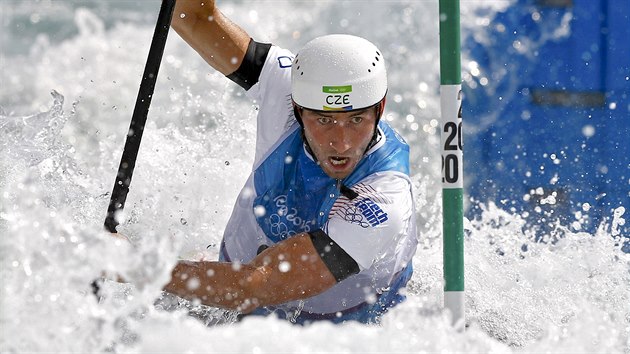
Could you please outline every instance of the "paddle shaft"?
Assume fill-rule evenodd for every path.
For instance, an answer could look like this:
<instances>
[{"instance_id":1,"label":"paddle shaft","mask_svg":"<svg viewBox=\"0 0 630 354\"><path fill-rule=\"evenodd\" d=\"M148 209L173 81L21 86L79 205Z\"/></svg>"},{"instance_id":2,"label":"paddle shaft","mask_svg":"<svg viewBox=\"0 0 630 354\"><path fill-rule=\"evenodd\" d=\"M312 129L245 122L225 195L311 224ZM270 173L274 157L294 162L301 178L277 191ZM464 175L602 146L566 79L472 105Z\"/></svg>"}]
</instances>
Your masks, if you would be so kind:
<instances>
[{"instance_id":1,"label":"paddle shaft","mask_svg":"<svg viewBox=\"0 0 630 354\"><path fill-rule=\"evenodd\" d=\"M123 209L129 189L144 129L160 66L170 26L172 16L176 0L162 0L161 6L148 56L138 94L126 140L112 192L104 225L109 232L116 233L117 226L116 213Z\"/></svg>"}]
</instances>

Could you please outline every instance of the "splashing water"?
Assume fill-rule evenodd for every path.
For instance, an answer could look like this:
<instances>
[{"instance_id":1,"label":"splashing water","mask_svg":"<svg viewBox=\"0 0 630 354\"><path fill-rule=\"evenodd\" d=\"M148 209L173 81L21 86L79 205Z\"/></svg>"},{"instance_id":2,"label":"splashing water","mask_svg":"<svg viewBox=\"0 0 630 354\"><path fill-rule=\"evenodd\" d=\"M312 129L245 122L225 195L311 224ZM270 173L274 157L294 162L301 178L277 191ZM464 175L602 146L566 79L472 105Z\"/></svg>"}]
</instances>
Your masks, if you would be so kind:
<instances>
[{"instance_id":1,"label":"splashing water","mask_svg":"<svg viewBox=\"0 0 630 354\"><path fill-rule=\"evenodd\" d=\"M528 221L491 203L479 206L478 218L466 222L466 294L468 329L460 333L450 326L449 313L442 310L441 217L438 140L435 119L439 116L438 71L437 2L314 2L264 1L227 4L221 9L254 36L295 50L312 37L333 32L354 33L372 39L388 56L391 87L386 119L392 122L412 146L413 177L421 238L414 264L415 272L407 290L408 301L389 312L380 326L318 323L303 328L274 318L246 318L238 323L234 313L200 306L159 294L177 259L216 259L219 241L238 191L246 179L253 159L256 108L237 87L210 69L175 33L170 34L126 207L121 231L132 238L133 246L113 239L103 231L102 224L150 40L159 1L55 2L2 1L3 17L0 59L0 188L0 352L188 351L193 352L292 352L296 351L373 352L429 351L516 352L630 352L630 257L620 250L619 240L626 210L622 207L594 234L574 232L566 225L557 225L555 232L563 237L538 238ZM510 2L462 3L463 27L471 30ZM91 293L90 282L103 271L122 274L134 287L105 283L100 304Z\"/></svg>"}]
</instances>

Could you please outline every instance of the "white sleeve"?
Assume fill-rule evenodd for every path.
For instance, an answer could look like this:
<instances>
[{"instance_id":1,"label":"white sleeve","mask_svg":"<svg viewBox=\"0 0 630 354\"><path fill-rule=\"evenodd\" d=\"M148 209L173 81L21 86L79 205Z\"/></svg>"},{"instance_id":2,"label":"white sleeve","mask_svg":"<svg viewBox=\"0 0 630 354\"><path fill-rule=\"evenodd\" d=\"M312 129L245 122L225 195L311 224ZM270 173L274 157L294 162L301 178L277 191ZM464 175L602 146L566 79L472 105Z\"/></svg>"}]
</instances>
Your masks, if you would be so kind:
<instances>
[{"instance_id":1,"label":"white sleeve","mask_svg":"<svg viewBox=\"0 0 630 354\"><path fill-rule=\"evenodd\" d=\"M293 113L291 97L291 66L294 55L289 51L275 46L271 46L259 77L258 82L247 91L247 95L258 104L256 151L254 166L258 164L260 160L281 135L292 125L295 120Z\"/></svg>"},{"instance_id":2,"label":"white sleeve","mask_svg":"<svg viewBox=\"0 0 630 354\"><path fill-rule=\"evenodd\" d=\"M402 240L408 233L413 232L413 215L414 211L411 185L408 178L398 173L386 172L378 172L367 177L351 189L358 193L357 197L351 200L344 196L339 197L330 213L326 231L329 237L333 240L357 262L361 270L368 269L381 259L394 257Z\"/></svg>"}]
</instances>

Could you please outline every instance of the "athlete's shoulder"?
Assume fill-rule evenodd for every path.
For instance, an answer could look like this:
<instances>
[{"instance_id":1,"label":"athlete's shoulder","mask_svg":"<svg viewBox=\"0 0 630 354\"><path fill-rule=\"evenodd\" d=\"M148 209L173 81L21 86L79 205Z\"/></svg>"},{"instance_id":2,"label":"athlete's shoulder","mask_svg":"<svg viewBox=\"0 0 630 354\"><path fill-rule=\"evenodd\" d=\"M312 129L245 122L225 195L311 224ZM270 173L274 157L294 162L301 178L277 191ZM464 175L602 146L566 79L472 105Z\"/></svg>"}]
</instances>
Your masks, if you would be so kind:
<instances>
[{"instance_id":1,"label":"athlete's shoulder","mask_svg":"<svg viewBox=\"0 0 630 354\"><path fill-rule=\"evenodd\" d=\"M290 50L286 49L280 47L272 44L268 51L264 65L265 69L273 71L290 71L294 58L294 54Z\"/></svg>"},{"instance_id":2,"label":"athlete's shoulder","mask_svg":"<svg viewBox=\"0 0 630 354\"><path fill-rule=\"evenodd\" d=\"M397 144L401 144L408 147L408 145L406 141L398 131L394 128L387 122L383 120L382 119L379 123L379 127L389 139L388 138L388 142L392 143L393 142Z\"/></svg>"},{"instance_id":3,"label":"athlete's shoulder","mask_svg":"<svg viewBox=\"0 0 630 354\"><path fill-rule=\"evenodd\" d=\"M273 44L267 57L272 59L273 64L275 64L278 69L289 69L292 67L292 63L294 59L294 54L289 50L274 45Z\"/></svg>"},{"instance_id":4,"label":"athlete's shoulder","mask_svg":"<svg viewBox=\"0 0 630 354\"><path fill-rule=\"evenodd\" d=\"M393 199L398 194L405 196L409 195L411 191L411 183L409 178L406 174L396 171L379 171L367 176L351 187L352 189L360 195L369 196L384 196L381 198L384 203L393 203Z\"/></svg>"}]
</instances>

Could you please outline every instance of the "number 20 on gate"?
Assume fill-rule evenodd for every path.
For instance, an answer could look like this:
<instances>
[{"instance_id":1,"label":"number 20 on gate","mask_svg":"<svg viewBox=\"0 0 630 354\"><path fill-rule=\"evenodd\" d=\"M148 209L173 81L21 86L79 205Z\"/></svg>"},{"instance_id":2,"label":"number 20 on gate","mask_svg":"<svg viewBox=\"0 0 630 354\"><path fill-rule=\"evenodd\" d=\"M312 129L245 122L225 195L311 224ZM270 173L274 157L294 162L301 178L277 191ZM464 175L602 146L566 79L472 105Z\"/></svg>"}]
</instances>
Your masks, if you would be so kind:
<instances>
[{"instance_id":1,"label":"number 20 on gate","mask_svg":"<svg viewBox=\"0 0 630 354\"><path fill-rule=\"evenodd\" d=\"M441 140L442 144L442 183L445 188L463 188L463 167L462 118L462 108L461 89L456 93L456 100L450 101L457 104L446 105L442 107L447 111L444 117L446 118L442 128L442 136Z\"/></svg>"}]
</instances>

